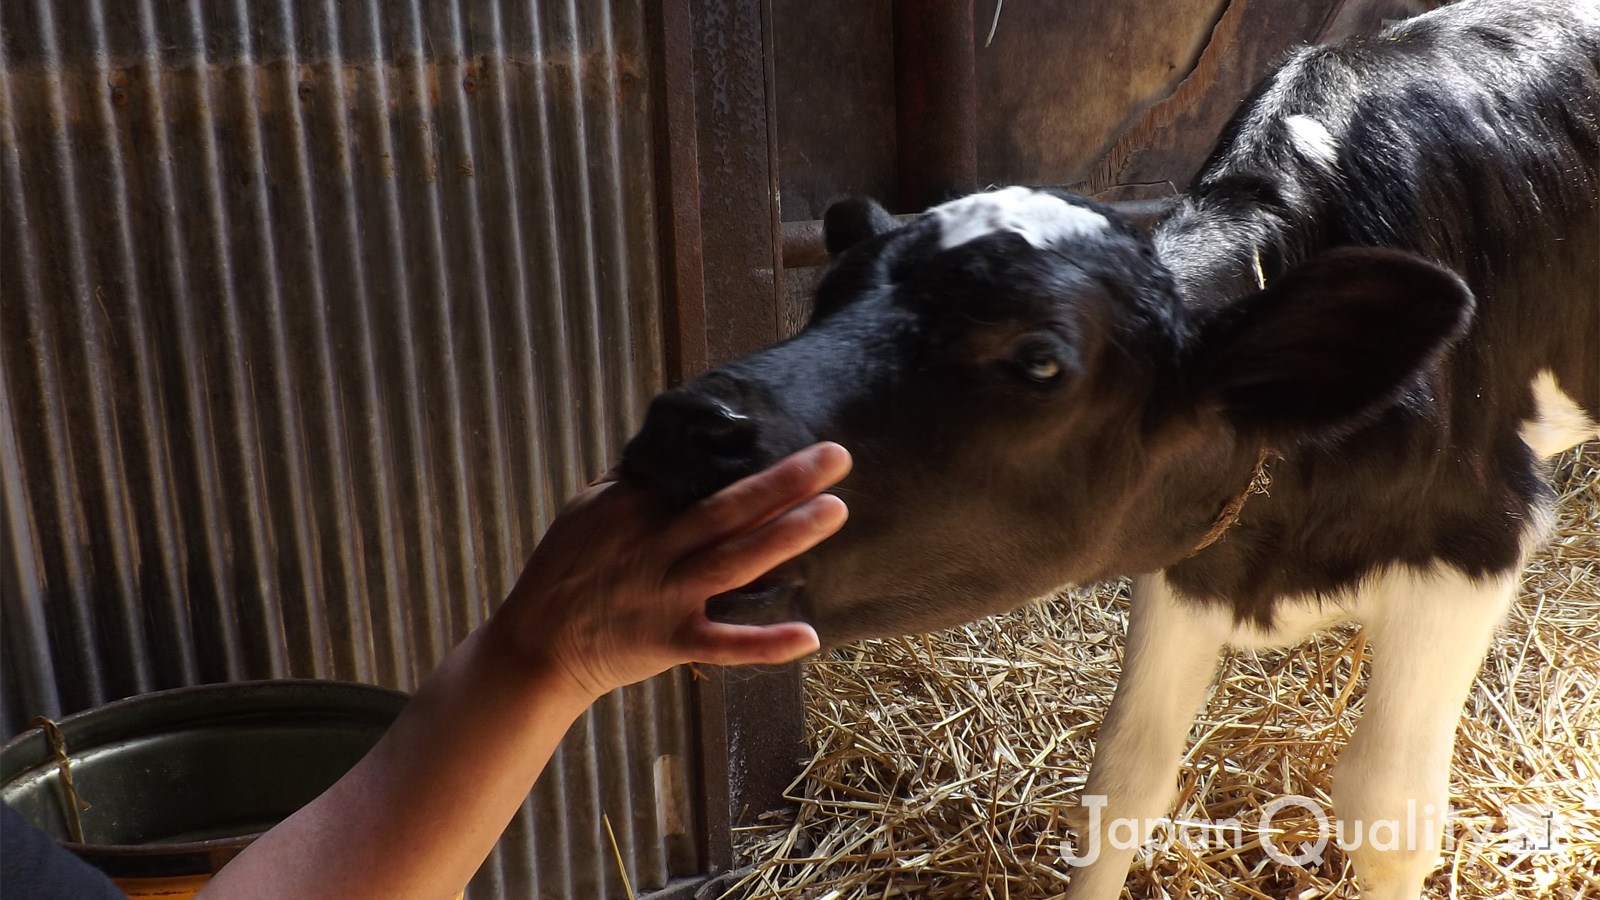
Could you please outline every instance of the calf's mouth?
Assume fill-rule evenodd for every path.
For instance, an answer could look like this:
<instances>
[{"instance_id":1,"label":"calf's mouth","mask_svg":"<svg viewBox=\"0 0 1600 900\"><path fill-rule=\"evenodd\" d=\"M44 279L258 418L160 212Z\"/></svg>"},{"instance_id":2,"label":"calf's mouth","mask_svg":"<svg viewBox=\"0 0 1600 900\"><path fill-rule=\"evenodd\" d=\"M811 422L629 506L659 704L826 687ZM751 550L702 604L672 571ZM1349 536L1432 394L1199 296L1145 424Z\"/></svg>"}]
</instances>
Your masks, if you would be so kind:
<instances>
[{"instance_id":1,"label":"calf's mouth","mask_svg":"<svg viewBox=\"0 0 1600 900\"><path fill-rule=\"evenodd\" d=\"M803 600L803 580L790 564L786 564L777 568L747 585L711 597L706 604L706 615L712 621L729 624L750 625L768 625L786 622L809 621Z\"/></svg>"}]
</instances>

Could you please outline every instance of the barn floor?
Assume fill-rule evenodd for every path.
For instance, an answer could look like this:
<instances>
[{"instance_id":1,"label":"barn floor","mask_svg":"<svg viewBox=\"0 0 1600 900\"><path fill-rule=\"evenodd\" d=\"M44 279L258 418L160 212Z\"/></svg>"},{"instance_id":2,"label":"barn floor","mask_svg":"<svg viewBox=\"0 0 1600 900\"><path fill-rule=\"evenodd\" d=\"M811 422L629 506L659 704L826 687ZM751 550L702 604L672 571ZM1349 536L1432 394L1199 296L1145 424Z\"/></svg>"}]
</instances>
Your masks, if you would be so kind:
<instances>
[{"instance_id":1,"label":"barn floor","mask_svg":"<svg viewBox=\"0 0 1600 900\"><path fill-rule=\"evenodd\" d=\"M1068 810L1076 807L1100 718L1115 688L1126 621L1125 585L1067 597L952 631L918 638L878 641L835 653L810 667L807 712L816 755L791 790L799 812L743 832L740 841L753 872L731 896L781 900L865 900L869 898L1037 898L1059 894L1070 870L1059 860ZM1429 898L1600 898L1600 444L1591 444L1557 461L1562 501L1557 540L1531 567L1524 592L1478 678L1457 741L1451 788L1457 839L1427 887ZM1352 873L1337 847L1306 868L1274 864L1261 848L1256 830L1264 807L1283 794L1302 794L1327 806L1330 765L1359 717L1369 654L1360 631L1351 627L1279 653L1233 653L1193 734L1181 776L1178 822L1240 820L1244 841L1206 847L1204 830L1184 828L1183 839L1137 863L1124 891L1131 898L1355 898ZM1523 820L1537 839L1545 811L1555 810L1557 849L1529 854L1511 828ZM1310 813L1291 809L1275 817L1289 854L1316 828Z\"/></svg>"}]
</instances>

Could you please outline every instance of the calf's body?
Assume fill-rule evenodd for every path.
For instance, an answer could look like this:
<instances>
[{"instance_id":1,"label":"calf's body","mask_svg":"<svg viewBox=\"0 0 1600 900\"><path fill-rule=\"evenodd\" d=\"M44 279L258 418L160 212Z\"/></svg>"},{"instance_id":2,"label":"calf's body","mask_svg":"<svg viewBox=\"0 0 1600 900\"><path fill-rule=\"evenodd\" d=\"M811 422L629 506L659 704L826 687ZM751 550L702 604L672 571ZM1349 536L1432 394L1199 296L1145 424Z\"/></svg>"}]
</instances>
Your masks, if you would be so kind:
<instances>
[{"instance_id":1,"label":"calf's body","mask_svg":"<svg viewBox=\"0 0 1600 900\"><path fill-rule=\"evenodd\" d=\"M1465 1L1362 40L1295 52L1240 110L1194 187L1148 235L1096 204L1055 192L1013 187L949 202L902 229L870 203L848 202L830 210L827 226L836 261L819 289L814 321L795 339L707 374L657 400L624 465L689 501L814 439L838 439L854 452L857 470L839 489L853 516L839 535L763 582L715 601L717 614L740 622L805 617L829 643L940 627L1017 605L1066 584L1136 575L1125 672L1103 726L1085 794L1106 798L1100 821L1157 819L1168 811L1185 736L1224 646L1282 646L1337 621L1364 621L1376 653L1362 724L1333 772L1336 811L1346 823L1392 821L1416 829L1393 850L1352 851L1365 898L1415 898L1434 863L1447 807L1448 764L1460 707L1529 552L1543 538L1552 502L1545 459L1600 432L1600 5L1591 0ZM1132 855L1101 836L1099 861L1073 874L1071 897L1115 897Z\"/></svg>"},{"instance_id":2,"label":"calf's body","mask_svg":"<svg viewBox=\"0 0 1600 900\"><path fill-rule=\"evenodd\" d=\"M1284 646L1333 621L1356 619L1366 624L1376 656L1362 724L1332 773L1336 812L1364 842L1352 852L1364 898L1414 898L1435 862L1448 805L1448 771L1459 712L1496 626L1513 598L1526 553L1544 537L1550 502L1540 461L1594 435L1600 402L1600 216L1596 203L1595 8L1482 6L1413 21L1363 46L1302 50L1267 82L1188 196L1156 230L1155 241L1190 303L1226 302L1261 257L1267 269L1318 245L1354 243L1403 248L1443 263L1464 276L1477 301L1473 322L1462 340L1424 375L1424 393L1340 440L1291 453L1273 464L1271 494L1253 498L1227 540L1137 583L1126 670L1104 728L1086 793L1108 796L1108 813L1143 819L1164 815L1188 726L1223 645ZM1131 853L1088 870L1071 888L1073 897L1115 896ZM1380 821L1412 829L1393 850L1374 849L1370 827Z\"/></svg>"}]
</instances>

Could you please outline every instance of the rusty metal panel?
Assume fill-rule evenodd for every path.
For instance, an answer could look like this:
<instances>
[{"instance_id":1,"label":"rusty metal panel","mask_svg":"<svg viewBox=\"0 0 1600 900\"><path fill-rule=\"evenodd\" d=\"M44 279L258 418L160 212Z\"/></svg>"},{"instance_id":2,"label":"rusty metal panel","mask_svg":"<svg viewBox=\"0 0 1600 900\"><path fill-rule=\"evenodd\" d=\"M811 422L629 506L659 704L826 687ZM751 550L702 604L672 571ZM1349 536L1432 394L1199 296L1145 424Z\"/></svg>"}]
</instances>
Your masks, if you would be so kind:
<instances>
[{"instance_id":1,"label":"rusty metal panel","mask_svg":"<svg viewBox=\"0 0 1600 900\"><path fill-rule=\"evenodd\" d=\"M9 736L35 715L59 715L138 692L203 682L289 676L348 679L409 689L502 598L560 500L606 467L664 379L649 16L646 0L396 2L320 0L11 0L0 7L0 473L4 510L0 557L0 728ZM689 682L678 672L603 700L574 730L473 888L472 896L620 897L625 891L599 818L608 814L636 889L699 871Z\"/></svg>"}]
</instances>

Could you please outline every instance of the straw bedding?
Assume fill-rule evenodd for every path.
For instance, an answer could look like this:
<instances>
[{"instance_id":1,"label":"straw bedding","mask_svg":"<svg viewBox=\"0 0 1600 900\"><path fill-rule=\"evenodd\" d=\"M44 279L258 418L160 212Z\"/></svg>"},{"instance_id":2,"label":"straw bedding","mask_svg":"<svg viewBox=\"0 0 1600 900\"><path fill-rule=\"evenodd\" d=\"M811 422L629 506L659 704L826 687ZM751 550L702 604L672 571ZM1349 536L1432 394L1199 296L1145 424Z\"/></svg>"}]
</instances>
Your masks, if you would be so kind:
<instances>
[{"instance_id":1,"label":"straw bedding","mask_svg":"<svg viewBox=\"0 0 1600 900\"><path fill-rule=\"evenodd\" d=\"M814 756L789 791L798 808L739 835L751 872L729 896L789 900L859 900L886 898L1034 898L1058 895L1071 872L1060 852L1092 755L1096 731L1117 682L1126 622L1126 585L1072 594L942 634L871 642L836 652L810 666L807 691ZM1521 598L1487 658L1458 733L1452 777L1453 845L1427 886L1426 897L1600 898L1600 449L1600 442L1562 456L1556 466L1562 502L1555 540L1530 567ZM1243 835L1189 828L1167 849L1141 854L1124 891L1131 898L1341 898L1357 896L1347 859L1332 845L1319 865L1283 866L1266 856L1256 830L1264 808L1281 795L1302 794L1328 807L1330 766L1358 720L1370 654L1360 630L1348 627L1279 653L1233 652L1192 735L1181 773L1176 822L1239 820ZM1557 850L1525 853L1516 804L1539 804L1557 814ZM1309 812L1290 808L1273 818L1280 848L1292 855L1317 827Z\"/></svg>"}]
</instances>

